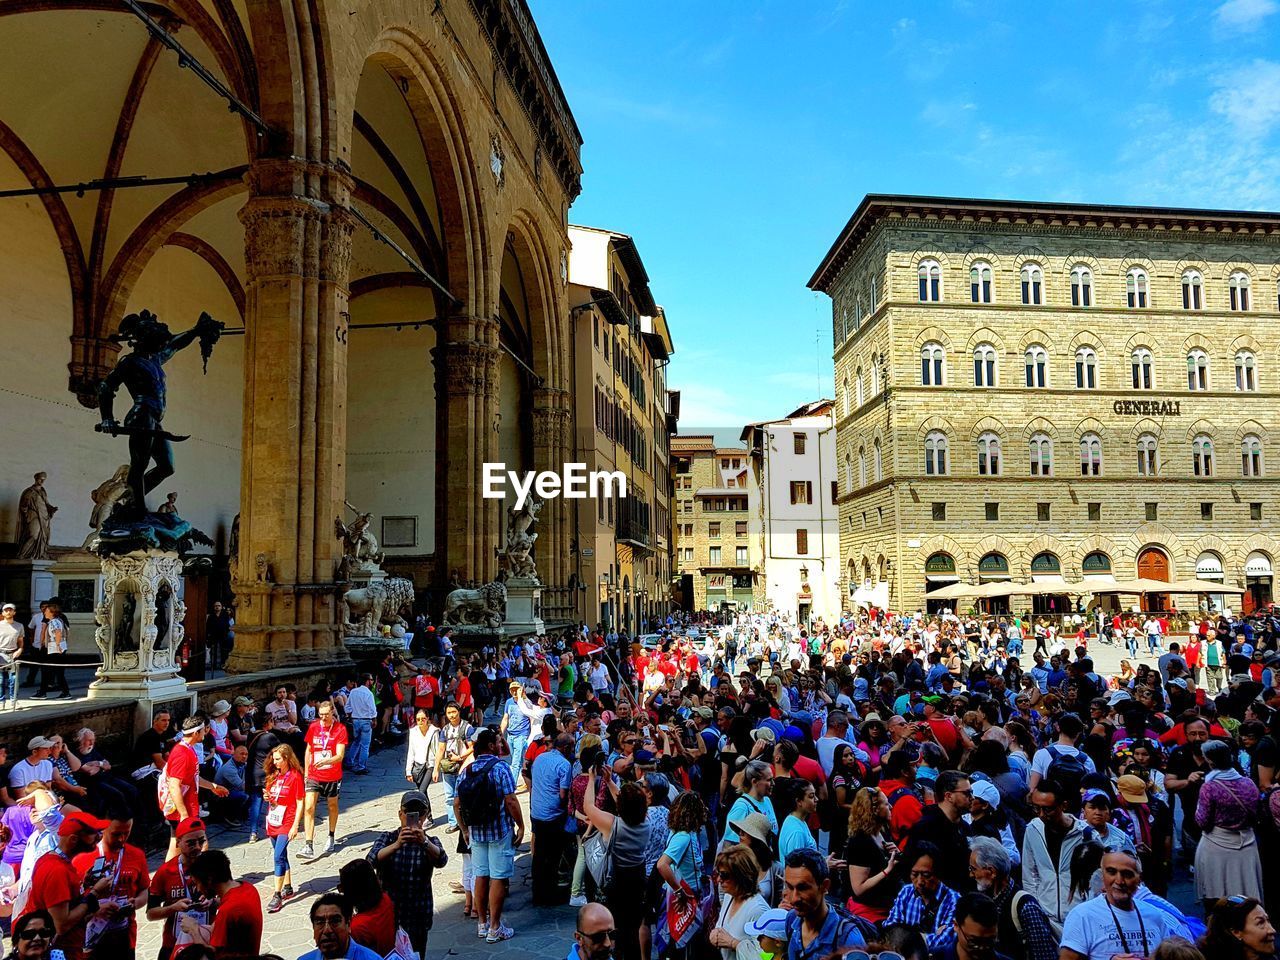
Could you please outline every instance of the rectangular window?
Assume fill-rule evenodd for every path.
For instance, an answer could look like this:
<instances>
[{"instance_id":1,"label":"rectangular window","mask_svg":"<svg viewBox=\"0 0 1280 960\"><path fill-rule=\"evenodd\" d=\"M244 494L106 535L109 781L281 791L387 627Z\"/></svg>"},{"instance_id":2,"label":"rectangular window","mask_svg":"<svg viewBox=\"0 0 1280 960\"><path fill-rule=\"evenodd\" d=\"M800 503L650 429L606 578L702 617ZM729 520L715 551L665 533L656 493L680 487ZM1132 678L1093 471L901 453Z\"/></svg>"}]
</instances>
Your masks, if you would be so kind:
<instances>
[{"instance_id":1,"label":"rectangular window","mask_svg":"<svg viewBox=\"0 0 1280 960\"><path fill-rule=\"evenodd\" d=\"M1213 520L1213 502L1200 502L1200 515L1202 520Z\"/></svg>"},{"instance_id":2,"label":"rectangular window","mask_svg":"<svg viewBox=\"0 0 1280 960\"><path fill-rule=\"evenodd\" d=\"M988 521L999 521L999 502L985 502L985 519Z\"/></svg>"},{"instance_id":3,"label":"rectangular window","mask_svg":"<svg viewBox=\"0 0 1280 960\"><path fill-rule=\"evenodd\" d=\"M1262 502L1253 502L1249 504L1250 512L1250 520L1262 520L1263 515Z\"/></svg>"},{"instance_id":4,"label":"rectangular window","mask_svg":"<svg viewBox=\"0 0 1280 960\"><path fill-rule=\"evenodd\" d=\"M932 521L946 521L946 502L932 502Z\"/></svg>"},{"instance_id":5,"label":"rectangular window","mask_svg":"<svg viewBox=\"0 0 1280 960\"><path fill-rule=\"evenodd\" d=\"M745 537L747 534L747 522L743 521L735 521L735 536L739 538Z\"/></svg>"},{"instance_id":6,"label":"rectangular window","mask_svg":"<svg viewBox=\"0 0 1280 960\"><path fill-rule=\"evenodd\" d=\"M794 453L798 455L804 455L806 446L806 435L801 432L796 432L793 437Z\"/></svg>"},{"instance_id":7,"label":"rectangular window","mask_svg":"<svg viewBox=\"0 0 1280 960\"><path fill-rule=\"evenodd\" d=\"M1088 520L1096 522L1101 520L1101 503L1093 502L1087 504L1088 514Z\"/></svg>"},{"instance_id":8,"label":"rectangular window","mask_svg":"<svg viewBox=\"0 0 1280 960\"><path fill-rule=\"evenodd\" d=\"M1158 503L1154 502L1145 502L1145 517L1146 521L1156 521L1158 518Z\"/></svg>"},{"instance_id":9,"label":"rectangular window","mask_svg":"<svg viewBox=\"0 0 1280 960\"><path fill-rule=\"evenodd\" d=\"M740 566L745 566L748 561L748 552L746 546L737 546L735 553L735 563Z\"/></svg>"},{"instance_id":10,"label":"rectangular window","mask_svg":"<svg viewBox=\"0 0 1280 960\"><path fill-rule=\"evenodd\" d=\"M1051 504L1046 502L1039 502L1037 505L1037 520L1040 522L1048 522L1051 517Z\"/></svg>"},{"instance_id":11,"label":"rectangular window","mask_svg":"<svg viewBox=\"0 0 1280 960\"><path fill-rule=\"evenodd\" d=\"M790 502L794 505L801 504L803 505L812 503L812 481L792 481L790 484Z\"/></svg>"},{"instance_id":12,"label":"rectangular window","mask_svg":"<svg viewBox=\"0 0 1280 960\"><path fill-rule=\"evenodd\" d=\"M720 565L722 561L722 549L718 546L711 546L709 549L709 562L711 566Z\"/></svg>"},{"instance_id":13,"label":"rectangular window","mask_svg":"<svg viewBox=\"0 0 1280 960\"><path fill-rule=\"evenodd\" d=\"M809 551L808 548L808 534L807 529L797 529L796 534L796 550L798 555L807 555Z\"/></svg>"},{"instance_id":14,"label":"rectangular window","mask_svg":"<svg viewBox=\"0 0 1280 960\"><path fill-rule=\"evenodd\" d=\"M831 502L833 503L838 500L838 481L833 480L830 482L831 490Z\"/></svg>"},{"instance_id":15,"label":"rectangular window","mask_svg":"<svg viewBox=\"0 0 1280 960\"><path fill-rule=\"evenodd\" d=\"M708 537L712 539L719 539L721 535L721 526L720 522L713 522L708 524Z\"/></svg>"}]
</instances>

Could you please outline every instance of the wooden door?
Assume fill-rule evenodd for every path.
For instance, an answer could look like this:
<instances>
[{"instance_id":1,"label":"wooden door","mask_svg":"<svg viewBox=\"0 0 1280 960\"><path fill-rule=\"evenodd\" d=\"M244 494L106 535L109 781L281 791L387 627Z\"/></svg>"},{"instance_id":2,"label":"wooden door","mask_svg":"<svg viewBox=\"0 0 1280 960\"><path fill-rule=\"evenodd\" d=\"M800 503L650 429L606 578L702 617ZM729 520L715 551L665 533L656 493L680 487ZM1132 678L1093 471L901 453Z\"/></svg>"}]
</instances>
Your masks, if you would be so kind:
<instances>
[{"instance_id":1,"label":"wooden door","mask_svg":"<svg viewBox=\"0 0 1280 960\"><path fill-rule=\"evenodd\" d=\"M182 674L188 681L203 680L206 676L206 653L205 638L207 618L209 611L209 578L202 574L189 574L184 577L184 601L186 605L186 613L184 619L184 643L180 655L183 661Z\"/></svg>"},{"instance_id":2,"label":"wooden door","mask_svg":"<svg viewBox=\"0 0 1280 960\"><path fill-rule=\"evenodd\" d=\"M1143 578L1168 582L1170 578L1168 558L1161 550L1150 548L1141 553L1138 558L1138 577Z\"/></svg>"}]
</instances>

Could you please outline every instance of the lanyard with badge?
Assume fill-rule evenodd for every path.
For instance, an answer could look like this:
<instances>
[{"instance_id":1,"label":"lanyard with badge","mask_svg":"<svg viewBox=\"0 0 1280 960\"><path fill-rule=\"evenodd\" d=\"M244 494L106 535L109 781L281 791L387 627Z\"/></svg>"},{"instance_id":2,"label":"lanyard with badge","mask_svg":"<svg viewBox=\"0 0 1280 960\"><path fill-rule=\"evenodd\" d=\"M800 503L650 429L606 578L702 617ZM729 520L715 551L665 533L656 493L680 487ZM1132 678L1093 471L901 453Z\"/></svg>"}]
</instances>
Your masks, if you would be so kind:
<instances>
[{"instance_id":1,"label":"lanyard with badge","mask_svg":"<svg viewBox=\"0 0 1280 960\"><path fill-rule=\"evenodd\" d=\"M175 953L177 948L194 942L194 938L183 931L182 926L183 917L191 917L197 925L204 926L208 925L209 919L209 914L207 909L179 911L174 917ZM181 858L179 857L177 867L184 898L190 900L194 899L187 882Z\"/></svg>"},{"instance_id":2,"label":"lanyard with badge","mask_svg":"<svg viewBox=\"0 0 1280 960\"><path fill-rule=\"evenodd\" d=\"M93 950L104 934L111 930L128 930L133 914L125 909L129 904L129 897L118 895L117 890L125 853L123 846L117 855L114 866L110 871L104 871L104 876L109 873L111 880L110 895L101 899L101 903L112 903L119 909L110 917L93 916L88 919L85 929L85 951Z\"/></svg>"},{"instance_id":3,"label":"lanyard with badge","mask_svg":"<svg viewBox=\"0 0 1280 960\"><path fill-rule=\"evenodd\" d=\"M292 788L292 771L274 781L271 787L270 806L266 822L268 827L278 828L283 826L284 821L287 810L287 805L281 803L281 795L286 784Z\"/></svg>"},{"instance_id":4,"label":"lanyard with badge","mask_svg":"<svg viewBox=\"0 0 1280 960\"><path fill-rule=\"evenodd\" d=\"M1125 935L1114 909L1109 901L1106 902L1120 940L1122 952L1127 955L1132 955ZM1143 951L1139 956L1146 957L1148 953L1148 942L1143 919L1137 904L1133 903L1133 909L1138 921L1140 934L1142 939Z\"/></svg>"},{"instance_id":5,"label":"lanyard with badge","mask_svg":"<svg viewBox=\"0 0 1280 960\"><path fill-rule=\"evenodd\" d=\"M315 741L318 745L318 750L315 761L326 761L332 758L332 753L328 748L333 738L336 728L336 724L327 730L321 725L320 730L315 737ZM320 734L324 734L323 742L320 739Z\"/></svg>"}]
</instances>

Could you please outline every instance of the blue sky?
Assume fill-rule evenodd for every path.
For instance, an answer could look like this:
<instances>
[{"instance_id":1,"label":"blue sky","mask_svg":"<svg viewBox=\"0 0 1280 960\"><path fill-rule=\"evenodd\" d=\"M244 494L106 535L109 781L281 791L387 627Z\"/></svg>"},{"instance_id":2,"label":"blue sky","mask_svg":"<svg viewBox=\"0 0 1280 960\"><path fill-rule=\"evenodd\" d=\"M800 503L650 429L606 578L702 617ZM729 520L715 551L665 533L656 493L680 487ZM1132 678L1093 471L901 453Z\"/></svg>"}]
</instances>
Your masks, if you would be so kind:
<instances>
[{"instance_id":1,"label":"blue sky","mask_svg":"<svg viewBox=\"0 0 1280 960\"><path fill-rule=\"evenodd\" d=\"M863 194L873 192L1280 210L1280 0L1042 4L959 1L909 4L793 0L653 2L649 0L529 0L583 136L584 188L569 220L633 234L677 343L669 380L682 392L682 427L738 428L745 422L776 417L832 388L830 304L804 284Z\"/></svg>"}]
</instances>

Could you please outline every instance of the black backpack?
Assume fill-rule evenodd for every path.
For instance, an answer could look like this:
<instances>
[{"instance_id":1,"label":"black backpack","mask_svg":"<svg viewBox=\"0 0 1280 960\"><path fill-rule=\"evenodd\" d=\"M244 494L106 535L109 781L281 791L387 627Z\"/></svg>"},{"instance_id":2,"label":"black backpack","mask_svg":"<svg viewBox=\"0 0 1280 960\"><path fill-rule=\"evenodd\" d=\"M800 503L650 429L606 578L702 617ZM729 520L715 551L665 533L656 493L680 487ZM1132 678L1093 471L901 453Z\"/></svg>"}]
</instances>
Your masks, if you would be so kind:
<instances>
[{"instance_id":1,"label":"black backpack","mask_svg":"<svg viewBox=\"0 0 1280 960\"><path fill-rule=\"evenodd\" d=\"M1081 752L1070 754L1064 752L1056 745L1051 745L1046 748L1051 758L1047 771L1047 777L1055 780L1063 786L1069 797L1079 799L1083 779L1088 772Z\"/></svg>"},{"instance_id":2,"label":"black backpack","mask_svg":"<svg viewBox=\"0 0 1280 960\"><path fill-rule=\"evenodd\" d=\"M492 823L498 819L505 798L489 773L499 761L499 757L491 755L474 763L458 785L459 816L467 827L485 826Z\"/></svg>"}]
</instances>

